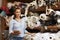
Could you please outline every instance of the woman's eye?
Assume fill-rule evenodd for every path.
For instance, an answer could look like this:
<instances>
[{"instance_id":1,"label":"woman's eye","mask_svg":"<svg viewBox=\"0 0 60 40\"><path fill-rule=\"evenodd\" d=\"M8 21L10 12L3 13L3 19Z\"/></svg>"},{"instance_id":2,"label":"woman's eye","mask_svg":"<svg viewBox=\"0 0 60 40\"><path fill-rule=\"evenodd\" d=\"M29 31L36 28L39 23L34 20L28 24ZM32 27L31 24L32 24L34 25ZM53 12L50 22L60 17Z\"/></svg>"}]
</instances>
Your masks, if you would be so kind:
<instances>
[{"instance_id":1,"label":"woman's eye","mask_svg":"<svg viewBox=\"0 0 60 40\"><path fill-rule=\"evenodd\" d=\"M17 12L15 13L19 13L21 12Z\"/></svg>"}]
</instances>

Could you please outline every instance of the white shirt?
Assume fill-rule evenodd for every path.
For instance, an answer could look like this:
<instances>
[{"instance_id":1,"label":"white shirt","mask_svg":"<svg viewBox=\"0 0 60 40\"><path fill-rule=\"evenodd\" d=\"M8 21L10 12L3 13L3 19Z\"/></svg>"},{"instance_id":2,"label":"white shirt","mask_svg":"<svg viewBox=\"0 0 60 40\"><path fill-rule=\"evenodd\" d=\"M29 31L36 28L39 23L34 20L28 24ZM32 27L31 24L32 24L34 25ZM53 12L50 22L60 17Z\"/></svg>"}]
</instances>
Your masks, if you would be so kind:
<instances>
[{"instance_id":1,"label":"white shirt","mask_svg":"<svg viewBox=\"0 0 60 40\"><path fill-rule=\"evenodd\" d=\"M11 20L9 24L9 33L11 33L15 30L17 30L21 32L21 34L17 35L13 35L16 37L24 37L26 31L27 32L26 30L25 30L27 26L25 21L23 17L20 21L21 22L19 22L14 19Z\"/></svg>"}]
</instances>

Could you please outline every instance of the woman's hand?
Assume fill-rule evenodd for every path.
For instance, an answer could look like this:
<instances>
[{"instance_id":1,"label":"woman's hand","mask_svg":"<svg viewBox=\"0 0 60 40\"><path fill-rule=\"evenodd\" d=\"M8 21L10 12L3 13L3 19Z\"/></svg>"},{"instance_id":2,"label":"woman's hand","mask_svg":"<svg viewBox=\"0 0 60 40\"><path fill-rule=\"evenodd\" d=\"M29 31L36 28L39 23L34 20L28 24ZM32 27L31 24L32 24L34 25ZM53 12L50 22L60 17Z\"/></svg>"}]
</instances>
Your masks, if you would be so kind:
<instances>
[{"instance_id":1,"label":"woman's hand","mask_svg":"<svg viewBox=\"0 0 60 40\"><path fill-rule=\"evenodd\" d=\"M17 35L21 34L21 32L19 31L15 31L13 32Z\"/></svg>"},{"instance_id":2,"label":"woman's hand","mask_svg":"<svg viewBox=\"0 0 60 40\"><path fill-rule=\"evenodd\" d=\"M14 35L15 35L13 31L11 34Z\"/></svg>"},{"instance_id":3,"label":"woman's hand","mask_svg":"<svg viewBox=\"0 0 60 40\"><path fill-rule=\"evenodd\" d=\"M30 35L32 33L29 32L25 33Z\"/></svg>"},{"instance_id":4,"label":"woman's hand","mask_svg":"<svg viewBox=\"0 0 60 40\"><path fill-rule=\"evenodd\" d=\"M21 34L20 31L13 31L15 32L11 33L13 35L17 35Z\"/></svg>"}]
</instances>

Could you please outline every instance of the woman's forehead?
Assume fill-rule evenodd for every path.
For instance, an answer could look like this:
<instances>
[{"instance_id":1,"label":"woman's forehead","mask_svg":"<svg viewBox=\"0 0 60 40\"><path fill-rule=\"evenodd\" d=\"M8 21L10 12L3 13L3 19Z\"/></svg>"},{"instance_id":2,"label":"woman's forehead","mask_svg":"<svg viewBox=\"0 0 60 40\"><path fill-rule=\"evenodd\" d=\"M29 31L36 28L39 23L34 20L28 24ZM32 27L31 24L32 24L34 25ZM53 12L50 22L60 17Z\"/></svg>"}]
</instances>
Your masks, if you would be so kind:
<instances>
[{"instance_id":1,"label":"woman's forehead","mask_svg":"<svg viewBox=\"0 0 60 40\"><path fill-rule=\"evenodd\" d=\"M20 9L16 9L16 11L22 11Z\"/></svg>"}]
</instances>

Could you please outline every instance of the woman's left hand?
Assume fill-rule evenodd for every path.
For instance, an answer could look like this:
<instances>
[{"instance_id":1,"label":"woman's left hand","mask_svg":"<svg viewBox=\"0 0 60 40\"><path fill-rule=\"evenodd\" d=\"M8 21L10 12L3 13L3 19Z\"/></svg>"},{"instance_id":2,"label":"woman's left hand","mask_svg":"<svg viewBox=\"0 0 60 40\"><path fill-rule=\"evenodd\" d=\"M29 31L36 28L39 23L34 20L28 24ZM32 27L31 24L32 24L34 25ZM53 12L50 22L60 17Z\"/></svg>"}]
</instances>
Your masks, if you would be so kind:
<instances>
[{"instance_id":1,"label":"woman's left hand","mask_svg":"<svg viewBox=\"0 0 60 40\"><path fill-rule=\"evenodd\" d=\"M21 34L21 32L19 31L15 31L13 32L17 35Z\"/></svg>"}]
</instances>

